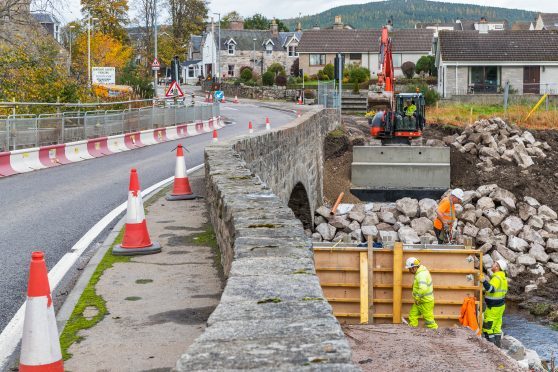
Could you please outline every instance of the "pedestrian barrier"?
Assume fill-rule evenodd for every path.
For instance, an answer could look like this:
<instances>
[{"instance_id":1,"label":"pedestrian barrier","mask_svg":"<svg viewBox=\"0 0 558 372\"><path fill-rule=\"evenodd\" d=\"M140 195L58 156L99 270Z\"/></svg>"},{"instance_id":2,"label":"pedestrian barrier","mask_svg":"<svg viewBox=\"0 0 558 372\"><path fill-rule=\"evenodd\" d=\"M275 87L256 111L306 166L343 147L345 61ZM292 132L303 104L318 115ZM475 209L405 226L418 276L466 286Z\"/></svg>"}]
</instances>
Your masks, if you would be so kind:
<instances>
[{"instance_id":1,"label":"pedestrian barrier","mask_svg":"<svg viewBox=\"0 0 558 372\"><path fill-rule=\"evenodd\" d=\"M342 324L372 323L370 322L401 324L402 316L406 317L414 301L412 295L413 274L404 269L404 261L410 257L417 257L431 273L434 286L435 305L434 310L435 319L439 326L451 326L457 324L464 299L468 297L476 298L479 326L482 318L478 304L482 302L482 285L478 280L478 276L482 271L482 252L469 246L457 245L404 245L399 242L383 248L373 248L370 242L367 247L360 247L355 244L343 243L314 243L314 260L317 274L325 296L333 308L334 314ZM479 268L475 269L475 260L479 264Z\"/></svg>"},{"instance_id":2,"label":"pedestrian barrier","mask_svg":"<svg viewBox=\"0 0 558 372\"><path fill-rule=\"evenodd\" d=\"M211 132L210 121L214 129L221 129L224 125L217 116L203 121L175 126L145 130L141 131L67 143L26 149L15 150L7 152L0 152L0 177L4 177L46 168L105 156L146 146L195 135Z\"/></svg>"}]
</instances>

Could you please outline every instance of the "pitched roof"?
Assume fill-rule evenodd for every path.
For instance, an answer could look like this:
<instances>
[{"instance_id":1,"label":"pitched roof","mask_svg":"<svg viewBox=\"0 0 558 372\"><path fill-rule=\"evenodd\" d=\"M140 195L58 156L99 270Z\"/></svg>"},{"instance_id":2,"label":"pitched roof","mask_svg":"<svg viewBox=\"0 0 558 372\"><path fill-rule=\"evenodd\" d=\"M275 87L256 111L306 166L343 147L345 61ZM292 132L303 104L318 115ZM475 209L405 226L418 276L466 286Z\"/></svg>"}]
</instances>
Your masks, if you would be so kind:
<instances>
[{"instance_id":1,"label":"pitched roof","mask_svg":"<svg viewBox=\"0 0 558 372\"><path fill-rule=\"evenodd\" d=\"M532 24L532 22L525 22L515 21L512 26L512 30L529 30Z\"/></svg>"},{"instance_id":2,"label":"pitched roof","mask_svg":"<svg viewBox=\"0 0 558 372\"><path fill-rule=\"evenodd\" d=\"M298 48L299 53L365 53L369 52L374 53L379 53L379 41L381 34L381 30L336 30L323 29L304 31L301 41ZM403 29L390 32L392 39L394 52L429 52L432 48L432 43L434 30L428 29Z\"/></svg>"},{"instance_id":3,"label":"pitched roof","mask_svg":"<svg viewBox=\"0 0 558 372\"><path fill-rule=\"evenodd\" d=\"M442 27L451 28L454 30L461 29L461 25L459 23L453 22L449 22L447 23L416 23L415 28L420 29L425 29L428 27Z\"/></svg>"},{"instance_id":4,"label":"pitched roof","mask_svg":"<svg viewBox=\"0 0 558 372\"><path fill-rule=\"evenodd\" d=\"M558 30L558 13L540 13L540 15L543 21L544 27L547 30Z\"/></svg>"},{"instance_id":5,"label":"pitched roof","mask_svg":"<svg viewBox=\"0 0 558 372\"><path fill-rule=\"evenodd\" d=\"M34 18L40 23L53 24L60 24L60 23L57 19L52 13L44 12L40 12L36 11L38 12L33 12L31 13Z\"/></svg>"},{"instance_id":6,"label":"pitched roof","mask_svg":"<svg viewBox=\"0 0 558 372\"><path fill-rule=\"evenodd\" d=\"M202 37L201 35L192 35L191 38L191 40L193 52L200 52L201 49Z\"/></svg>"},{"instance_id":7,"label":"pitched roof","mask_svg":"<svg viewBox=\"0 0 558 372\"><path fill-rule=\"evenodd\" d=\"M285 50L285 43L289 41L292 36L295 34L300 41L302 32L279 32L277 36L273 36L270 30L241 30L221 29L221 41L220 50L227 50L228 47L227 42L232 39L236 44L236 50L253 50L254 46L254 39L256 39L255 44L256 50L261 50L265 48L265 44L270 40L273 42L273 51L280 51ZM218 29L214 35L216 43L218 43Z\"/></svg>"},{"instance_id":8,"label":"pitched roof","mask_svg":"<svg viewBox=\"0 0 558 372\"><path fill-rule=\"evenodd\" d=\"M521 62L558 61L558 31L549 31L508 30L504 31L491 31L487 33L480 33L476 31L440 31L438 40L441 56L443 61L468 62Z\"/></svg>"}]
</instances>

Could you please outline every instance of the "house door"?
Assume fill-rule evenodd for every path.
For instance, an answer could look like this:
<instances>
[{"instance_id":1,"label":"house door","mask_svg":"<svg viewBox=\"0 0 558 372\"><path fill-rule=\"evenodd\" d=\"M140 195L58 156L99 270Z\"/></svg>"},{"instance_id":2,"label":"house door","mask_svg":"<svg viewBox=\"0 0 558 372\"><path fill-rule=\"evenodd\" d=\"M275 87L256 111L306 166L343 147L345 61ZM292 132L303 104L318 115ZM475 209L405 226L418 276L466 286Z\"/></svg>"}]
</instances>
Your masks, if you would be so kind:
<instances>
[{"instance_id":1,"label":"house door","mask_svg":"<svg viewBox=\"0 0 558 372\"><path fill-rule=\"evenodd\" d=\"M525 66L523 72L523 93L540 94L540 66Z\"/></svg>"}]
</instances>

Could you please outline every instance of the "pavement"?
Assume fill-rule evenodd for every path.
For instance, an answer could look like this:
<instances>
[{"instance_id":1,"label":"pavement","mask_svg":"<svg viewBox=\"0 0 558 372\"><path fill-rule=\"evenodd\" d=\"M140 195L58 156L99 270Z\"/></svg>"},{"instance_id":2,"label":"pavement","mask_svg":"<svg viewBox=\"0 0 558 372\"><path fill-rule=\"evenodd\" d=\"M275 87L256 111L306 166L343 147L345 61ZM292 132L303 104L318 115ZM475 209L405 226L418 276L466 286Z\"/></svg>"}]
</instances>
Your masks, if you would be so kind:
<instances>
[{"instance_id":1,"label":"pavement","mask_svg":"<svg viewBox=\"0 0 558 372\"><path fill-rule=\"evenodd\" d=\"M212 133L200 135L99 158L0 179L0 209L2 216L0 227L0 266L2 273L0 277L0 329L2 331L26 299L27 273L31 251L40 250L45 252L47 266L50 270L76 243L95 224L116 207L126 201L130 167L137 167L143 189L173 175L175 158L171 151L181 142L187 150L186 159L188 169L203 162L204 145L211 143ZM255 133L265 130L265 118L269 116L273 128L284 125L296 118L294 113L260 106L255 102L237 104L229 103L221 104L221 114L229 124L218 132L221 140L247 133L247 122L253 120ZM54 303L58 310L64 299L64 295L70 291L80 271L106 237L109 230L104 229L54 292ZM109 224L108 229L115 225L115 221Z\"/></svg>"},{"instance_id":2,"label":"pavement","mask_svg":"<svg viewBox=\"0 0 558 372\"><path fill-rule=\"evenodd\" d=\"M169 202L159 193L149 201L147 209L148 228L152 240L158 241L163 247L160 254L133 257L129 262L116 262L112 268L106 270L95 287L98 294L106 301L107 315L93 327L78 333L84 339L72 345L68 350L72 357L65 362L65 371L170 371L195 338L203 332L208 318L218 304L224 284L216 263L219 259L215 241L208 238L207 232L209 228L207 207L204 199ZM204 170L200 169L189 177L193 191L199 195L204 195ZM90 318L98 312L95 307L87 307L83 315ZM105 246L110 247L116 234L110 234ZM75 290L80 292L84 289L78 285Z\"/></svg>"}]
</instances>

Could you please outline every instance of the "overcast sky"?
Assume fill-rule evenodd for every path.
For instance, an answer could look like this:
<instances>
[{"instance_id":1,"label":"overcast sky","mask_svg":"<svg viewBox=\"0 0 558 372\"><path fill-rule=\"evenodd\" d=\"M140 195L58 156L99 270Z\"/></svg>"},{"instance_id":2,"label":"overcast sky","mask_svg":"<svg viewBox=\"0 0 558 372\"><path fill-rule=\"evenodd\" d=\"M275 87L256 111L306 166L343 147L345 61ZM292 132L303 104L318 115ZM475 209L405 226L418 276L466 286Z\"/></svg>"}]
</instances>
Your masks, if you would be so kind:
<instances>
[{"instance_id":1,"label":"overcast sky","mask_svg":"<svg viewBox=\"0 0 558 372\"><path fill-rule=\"evenodd\" d=\"M300 13L304 16L318 13L337 6L351 4L366 3L370 1L340 0L242 0L211 0L210 7L210 13L215 12L219 12L223 15L231 11L236 10L243 16L250 16L256 13L261 13L269 18L290 18L297 17ZM489 1L483 0L447 0L443 2L464 3L501 7L523 9L535 11L552 12L558 13L558 0L493 0ZM63 15L64 21L67 22L80 17L80 4L79 0L65 0L69 2L71 12ZM131 4L133 0L128 0Z\"/></svg>"}]
</instances>

